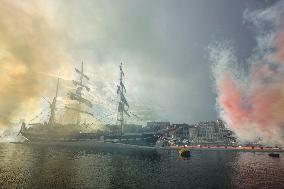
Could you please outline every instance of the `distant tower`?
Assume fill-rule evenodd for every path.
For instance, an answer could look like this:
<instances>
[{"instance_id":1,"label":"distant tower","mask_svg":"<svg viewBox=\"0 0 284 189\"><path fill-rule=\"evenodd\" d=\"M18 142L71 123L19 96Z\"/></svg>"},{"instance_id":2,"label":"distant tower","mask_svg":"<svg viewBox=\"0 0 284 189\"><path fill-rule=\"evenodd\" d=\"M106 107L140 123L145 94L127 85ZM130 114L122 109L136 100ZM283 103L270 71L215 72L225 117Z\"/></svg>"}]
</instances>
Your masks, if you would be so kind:
<instances>
[{"instance_id":1,"label":"distant tower","mask_svg":"<svg viewBox=\"0 0 284 189\"><path fill-rule=\"evenodd\" d=\"M120 124L121 132L121 136L123 135L123 131L125 122L125 118L124 115L130 116L128 112L127 112L129 108L129 105L125 97L126 91L126 89L123 82L124 77L124 73L122 67L122 62L120 65L120 76L119 85L117 85L118 102L117 119L117 120Z\"/></svg>"}]
</instances>

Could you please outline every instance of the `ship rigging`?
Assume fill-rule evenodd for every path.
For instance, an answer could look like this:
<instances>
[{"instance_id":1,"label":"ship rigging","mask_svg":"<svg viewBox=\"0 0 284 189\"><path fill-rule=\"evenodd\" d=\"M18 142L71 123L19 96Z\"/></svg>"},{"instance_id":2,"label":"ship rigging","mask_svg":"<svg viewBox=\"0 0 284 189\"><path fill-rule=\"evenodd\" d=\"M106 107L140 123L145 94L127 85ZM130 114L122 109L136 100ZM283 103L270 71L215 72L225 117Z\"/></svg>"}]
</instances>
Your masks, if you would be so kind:
<instances>
[{"instance_id":1,"label":"ship rigging","mask_svg":"<svg viewBox=\"0 0 284 189\"><path fill-rule=\"evenodd\" d=\"M125 115L129 116L130 118L129 112L128 114L129 105L127 101L125 96L126 92L126 89L124 83L123 84L124 78L124 73L122 67L122 62L120 65L120 74L119 85L117 85L117 92L119 100L118 101L117 117L117 121L120 123L121 135L122 137L123 133L123 130L125 122Z\"/></svg>"},{"instance_id":2,"label":"ship rigging","mask_svg":"<svg viewBox=\"0 0 284 189\"><path fill-rule=\"evenodd\" d=\"M78 104L77 108L66 106L64 107L67 109L77 112L76 119L76 124L79 125L81 116L79 115L82 113L87 114L93 116L93 114L87 111L82 110L82 104L84 104L90 108L92 108L93 107L92 102L82 97L82 92L84 88L88 93L90 90L90 88L83 83L83 79L89 80L89 78L88 76L84 74L84 66L83 61L81 65L81 70L78 70L76 67L75 70L78 75L79 73L80 78L79 81L73 80L73 84L76 88L76 92L71 92L67 93L67 94L71 100L74 100L78 102Z\"/></svg>"}]
</instances>

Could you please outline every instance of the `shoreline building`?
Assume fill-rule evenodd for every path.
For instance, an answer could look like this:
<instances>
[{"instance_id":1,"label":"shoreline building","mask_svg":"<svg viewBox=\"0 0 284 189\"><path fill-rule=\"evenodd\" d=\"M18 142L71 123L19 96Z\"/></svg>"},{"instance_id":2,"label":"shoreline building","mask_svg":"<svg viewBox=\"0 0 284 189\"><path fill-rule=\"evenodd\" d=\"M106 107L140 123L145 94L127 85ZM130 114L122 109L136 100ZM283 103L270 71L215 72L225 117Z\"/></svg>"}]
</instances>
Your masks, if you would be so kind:
<instances>
[{"instance_id":1,"label":"shoreline building","mask_svg":"<svg viewBox=\"0 0 284 189\"><path fill-rule=\"evenodd\" d=\"M201 144L223 145L227 145L232 144L237 140L234 136L233 138L233 132L226 128L224 123L221 119L216 121L209 121L199 122L195 124L190 125L185 123L179 124L173 124L162 129L156 131L157 134L161 135L165 138L174 139L181 141L188 141L188 143L196 145ZM153 123L149 123L150 126Z\"/></svg>"},{"instance_id":2,"label":"shoreline building","mask_svg":"<svg viewBox=\"0 0 284 189\"><path fill-rule=\"evenodd\" d=\"M143 127L142 125L132 124L124 124L124 133L127 135L132 135L144 133L151 133L164 139L168 141L173 140L194 145L231 145L235 143L236 139L233 132L226 128L224 122L219 119L215 121L207 121L199 122L195 124L188 124L184 123L178 124L172 124L169 122L163 121L159 121L147 122L147 125ZM115 136L120 134L120 125L113 124L109 124L105 126L104 132L108 136Z\"/></svg>"},{"instance_id":3,"label":"shoreline building","mask_svg":"<svg viewBox=\"0 0 284 189\"><path fill-rule=\"evenodd\" d=\"M161 133L169 129L170 129L171 125L171 123L166 121L154 121L152 122L147 122L147 125L142 129L146 132Z\"/></svg>"}]
</instances>

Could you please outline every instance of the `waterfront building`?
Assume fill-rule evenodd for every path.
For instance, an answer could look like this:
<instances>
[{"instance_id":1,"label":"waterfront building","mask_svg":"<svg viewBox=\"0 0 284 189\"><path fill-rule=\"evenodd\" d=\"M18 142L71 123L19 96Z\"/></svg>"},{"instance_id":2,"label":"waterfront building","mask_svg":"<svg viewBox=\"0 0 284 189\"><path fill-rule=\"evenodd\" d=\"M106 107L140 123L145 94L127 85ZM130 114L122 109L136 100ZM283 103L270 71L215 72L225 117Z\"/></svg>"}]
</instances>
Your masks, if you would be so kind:
<instances>
[{"instance_id":1,"label":"waterfront building","mask_svg":"<svg viewBox=\"0 0 284 189\"><path fill-rule=\"evenodd\" d=\"M197 127L198 129L197 138L198 136L198 142L203 143L208 143L216 141L218 133L216 131L216 122L211 121L213 122L205 121L207 122L199 122Z\"/></svg>"},{"instance_id":2,"label":"waterfront building","mask_svg":"<svg viewBox=\"0 0 284 189\"><path fill-rule=\"evenodd\" d=\"M168 129L170 129L171 125L170 122L162 121L153 121L151 122L147 122L146 128L145 126L143 129L144 131L157 133L162 132Z\"/></svg>"},{"instance_id":3,"label":"waterfront building","mask_svg":"<svg viewBox=\"0 0 284 189\"><path fill-rule=\"evenodd\" d=\"M233 136L233 132L227 129L224 123L221 119L216 121L212 121L198 122L197 124L191 125L185 123L179 124L173 124L169 126L168 126L166 130L159 130L158 132L166 138L170 138L175 139L182 141L187 141L192 144L209 144L222 145L226 145L230 144L236 140Z\"/></svg>"},{"instance_id":4,"label":"waterfront building","mask_svg":"<svg viewBox=\"0 0 284 189\"><path fill-rule=\"evenodd\" d=\"M175 138L182 139L188 138L189 131L188 129L189 125L184 123L182 124L173 124L173 127L176 128L175 131Z\"/></svg>"},{"instance_id":5,"label":"waterfront building","mask_svg":"<svg viewBox=\"0 0 284 189\"><path fill-rule=\"evenodd\" d=\"M190 125L188 131L189 132L188 135L189 142L194 143L198 142L197 141L197 134L198 130L196 125Z\"/></svg>"},{"instance_id":6,"label":"waterfront building","mask_svg":"<svg viewBox=\"0 0 284 189\"><path fill-rule=\"evenodd\" d=\"M109 136L117 136L121 133L121 129L119 125L113 124L108 124L104 126L104 133Z\"/></svg>"}]
</instances>

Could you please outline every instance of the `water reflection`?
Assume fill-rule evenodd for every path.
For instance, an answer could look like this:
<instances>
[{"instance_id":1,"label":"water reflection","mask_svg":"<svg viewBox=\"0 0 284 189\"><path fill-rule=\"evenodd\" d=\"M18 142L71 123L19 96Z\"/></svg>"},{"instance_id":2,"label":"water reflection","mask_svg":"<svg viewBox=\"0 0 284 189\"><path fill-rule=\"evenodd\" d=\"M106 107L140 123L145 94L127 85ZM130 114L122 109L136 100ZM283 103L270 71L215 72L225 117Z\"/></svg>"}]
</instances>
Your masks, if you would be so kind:
<instances>
[{"instance_id":1,"label":"water reflection","mask_svg":"<svg viewBox=\"0 0 284 189\"><path fill-rule=\"evenodd\" d=\"M247 152L245 153L240 153L239 156L238 161L234 162L233 178L233 186L236 188L249 188L247 189L256 188L284 188L284 163L283 158L272 158L268 156L268 153Z\"/></svg>"},{"instance_id":2,"label":"water reflection","mask_svg":"<svg viewBox=\"0 0 284 189\"><path fill-rule=\"evenodd\" d=\"M111 148L67 146L22 144L0 144L0 186L3 188L253 188L257 188L284 187L283 158L276 159L268 157L265 153L238 152L230 151L196 150L192 150L192 156L188 159L184 159L180 158L177 152L172 150L167 151L163 150L141 149L123 149Z\"/></svg>"}]
</instances>

